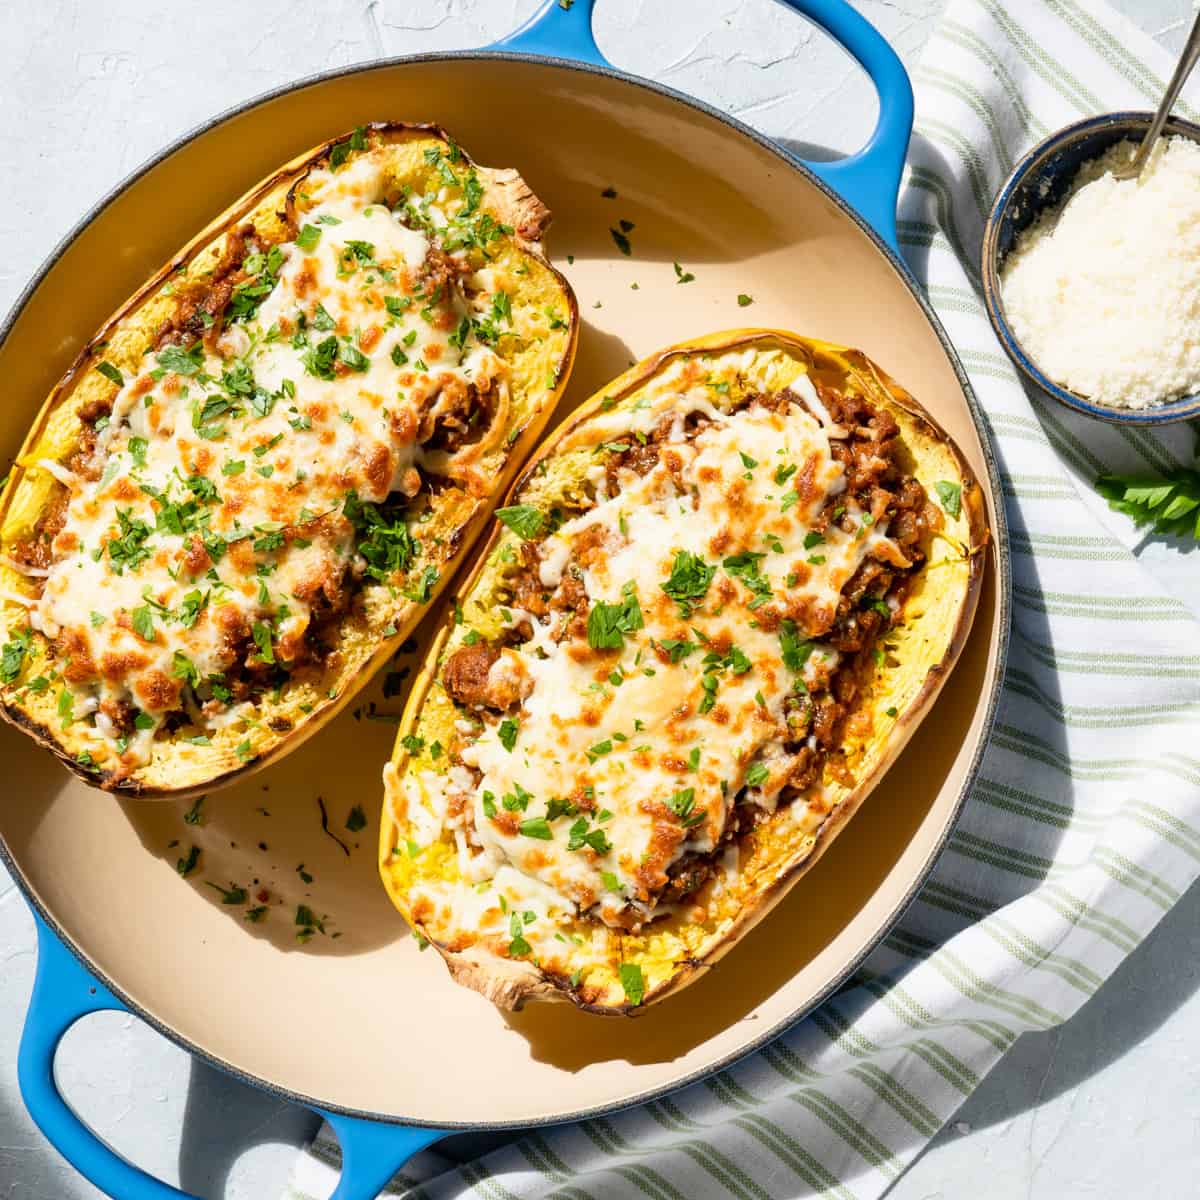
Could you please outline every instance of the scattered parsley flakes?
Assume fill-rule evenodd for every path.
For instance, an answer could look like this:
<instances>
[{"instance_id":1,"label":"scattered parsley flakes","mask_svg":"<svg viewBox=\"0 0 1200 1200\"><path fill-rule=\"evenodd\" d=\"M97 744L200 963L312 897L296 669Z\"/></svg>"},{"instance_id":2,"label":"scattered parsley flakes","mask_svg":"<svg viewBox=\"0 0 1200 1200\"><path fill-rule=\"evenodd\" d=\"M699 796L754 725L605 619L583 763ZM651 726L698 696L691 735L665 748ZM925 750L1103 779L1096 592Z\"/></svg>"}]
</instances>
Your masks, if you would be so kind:
<instances>
[{"instance_id":1,"label":"scattered parsley flakes","mask_svg":"<svg viewBox=\"0 0 1200 1200\"><path fill-rule=\"evenodd\" d=\"M523 540L531 540L541 533L545 524L545 515L533 505L522 504L497 509L495 513L496 518Z\"/></svg>"},{"instance_id":2,"label":"scattered parsley flakes","mask_svg":"<svg viewBox=\"0 0 1200 1200\"><path fill-rule=\"evenodd\" d=\"M514 748L519 729L519 723L512 718L506 717L500 723L498 730L498 738L506 750L511 753Z\"/></svg>"},{"instance_id":3,"label":"scattered parsley flakes","mask_svg":"<svg viewBox=\"0 0 1200 1200\"><path fill-rule=\"evenodd\" d=\"M232 906L245 903L248 897L245 888L235 885L228 889L223 888L217 884L206 881L207 886L217 891L221 896L221 904Z\"/></svg>"},{"instance_id":4,"label":"scattered parsley flakes","mask_svg":"<svg viewBox=\"0 0 1200 1200\"><path fill-rule=\"evenodd\" d=\"M619 980L631 1005L636 1007L642 1004L646 990L645 980L640 965L633 963L621 963L618 972Z\"/></svg>"},{"instance_id":5,"label":"scattered parsley flakes","mask_svg":"<svg viewBox=\"0 0 1200 1200\"><path fill-rule=\"evenodd\" d=\"M313 250L318 244L323 233L316 225L305 224L294 242L300 250L307 252Z\"/></svg>"},{"instance_id":6,"label":"scattered parsley flakes","mask_svg":"<svg viewBox=\"0 0 1200 1200\"><path fill-rule=\"evenodd\" d=\"M551 829L545 816L525 820L519 824L519 833L523 836L540 840L551 840L553 836Z\"/></svg>"},{"instance_id":7,"label":"scattered parsley flakes","mask_svg":"<svg viewBox=\"0 0 1200 1200\"><path fill-rule=\"evenodd\" d=\"M686 619L706 594L716 571L716 566L707 563L697 555L685 550L679 550L676 554L669 579L661 584L661 589L676 602L682 618Z\"/></svg>"},{"instance_id":8,"label":"scattered parsley flakes","mask_svg":"<svg viewBox=\"0 0 1200 1200\"><path fill-rule=\"evenodd\" d=\"M609 231L612 238L619 251L625 256L631 256L632 252L632 247L629 239L623 232L611 226Z\"/></svg>"},{"instance_id":9,"label":"scattered parsley flakes","mask_svg":"<svg viewBox=\"0 0 1200 1200\"><path fill-rule=\"evenodd\" d=\"M152 643L155 639L155 632L153 619L154 611L148 603L134 608L131 613L131 622L134 632L145 642Z\"/></svg>"},{"instance_id":10,"label":"scattered parsley flakes","mask_svg":"<svg viewBox=\"0 0 1200 1200\"><path fill-rule=\"evenodd\" d=\"M622 649L624 635L644 627L644 619L632 581L622 588L623 600L616 604L597 602L589 612L587 624L587 637L589 646L593 649Z\"/></svg>"},{"instance_id":11,"label":"scattered parsley flakes","mask_svg":"<svg viewBox=\"0 0 1200 1200\"><path fill-rule=\"evenodd\" d=\"M950 481L940 480L935 482L935 488L940 502L945 512L952 518L958 518L961 512L961 485Z\"/></svg>"}]
</instances>

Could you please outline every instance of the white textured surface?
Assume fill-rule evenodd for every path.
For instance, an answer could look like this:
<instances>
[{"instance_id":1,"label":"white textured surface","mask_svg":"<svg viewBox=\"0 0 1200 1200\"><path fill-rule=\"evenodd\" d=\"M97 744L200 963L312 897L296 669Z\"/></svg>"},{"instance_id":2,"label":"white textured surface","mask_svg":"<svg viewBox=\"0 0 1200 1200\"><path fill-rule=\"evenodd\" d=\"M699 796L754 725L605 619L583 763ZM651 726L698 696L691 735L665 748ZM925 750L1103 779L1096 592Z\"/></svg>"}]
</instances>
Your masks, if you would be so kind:
<instances>
[{"instance_id":1,"label":"white textured surface","mask_svg":"<svg viewBox=\"0 0 1200 1200\"><path fill-rule=\"evenodd\" d=\"M8 309L37 265L90 204L163 144L216 112L298 76L378 56L483 44L521 23L535 0L258 0L163 6L142 0L8 2L0 5L0 44L8 51L0 83L0 172L7 190L0 212L0 310ZM1007 1197L1054 1198L1196 1194L1194 1164L1200 1151L1200 1059L1198 975L1200 892L1185 898L1093 1001L1065 1027L1021 1042L891 1193L898 1200ZM58 1075L72 1103L115 1147L154 1173L203 1197L268 1200L280 1194L293 1151L311 1125L307 1114L218 1076L128 1017L106 1013L83 1022L65 1039ZM598 41L614 63L700 96L813 157L853 148L872 125L872 90L840 52L771 0L604 0L597 15ZM0 868L0 1200L89 1200L100 1195L70 1170L34 1129L21 1107L15 1076L17 1042L34 969L33 926L27 908ZM942 7L942 0L858 0L911 67ZM1123 0L1117 5L1171 47L1181 44L1189 0ZM1189 556L1156 544L1144 553L1149 565L1200 612ZM20 803L19 789L11 789L2 802Z\"/></svg>"}]
</instances>

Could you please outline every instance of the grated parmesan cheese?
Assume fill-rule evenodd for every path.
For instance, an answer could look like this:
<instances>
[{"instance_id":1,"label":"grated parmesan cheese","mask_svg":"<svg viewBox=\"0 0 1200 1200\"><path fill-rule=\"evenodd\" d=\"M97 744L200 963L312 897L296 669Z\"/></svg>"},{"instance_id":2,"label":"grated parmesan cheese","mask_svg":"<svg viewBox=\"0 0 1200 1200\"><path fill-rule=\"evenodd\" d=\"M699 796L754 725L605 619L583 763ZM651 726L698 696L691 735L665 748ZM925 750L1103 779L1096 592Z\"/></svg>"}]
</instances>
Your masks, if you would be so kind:
<instances>
[{"instance_id":1,"label":"grated parmesan cheese","mask_svg":"<svg viewBox=\"0 0 1200 1200\"><path fill-rule=\"evenodd\" d=\"M1020 237L1001 269L1003 304L1014 335L1042 371L1057 383L1100 404L1141 410L1200 390L1200 145L1182 136L1159 140L1140 178L1118 182L1111 171L1129 161L1130 143L1124 140L1081 167L1064 204L1041 215Z\"/></svg>"}]
</instances>

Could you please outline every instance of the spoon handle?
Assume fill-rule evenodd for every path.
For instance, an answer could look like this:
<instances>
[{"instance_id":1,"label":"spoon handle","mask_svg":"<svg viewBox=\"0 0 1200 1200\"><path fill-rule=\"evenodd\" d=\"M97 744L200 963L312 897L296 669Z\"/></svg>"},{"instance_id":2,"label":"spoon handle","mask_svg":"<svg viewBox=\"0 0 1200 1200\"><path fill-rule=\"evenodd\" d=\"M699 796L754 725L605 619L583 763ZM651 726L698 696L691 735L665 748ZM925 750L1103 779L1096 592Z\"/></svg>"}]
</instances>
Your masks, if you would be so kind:
<instances>
[{"instance_id":1,"label":"spoon handle","mask_svg":"<svg viewBox=\"0 0 1200 1200\"><path fill-rule=\"evenodd\" d=\"M1134 158L1121 174L1122 178L1129 178L1139 174L1163 129L1184 85L1200 56L1200 13L1198 13L1172 77L1152 122Z\"/></svg>"}]
</instances>

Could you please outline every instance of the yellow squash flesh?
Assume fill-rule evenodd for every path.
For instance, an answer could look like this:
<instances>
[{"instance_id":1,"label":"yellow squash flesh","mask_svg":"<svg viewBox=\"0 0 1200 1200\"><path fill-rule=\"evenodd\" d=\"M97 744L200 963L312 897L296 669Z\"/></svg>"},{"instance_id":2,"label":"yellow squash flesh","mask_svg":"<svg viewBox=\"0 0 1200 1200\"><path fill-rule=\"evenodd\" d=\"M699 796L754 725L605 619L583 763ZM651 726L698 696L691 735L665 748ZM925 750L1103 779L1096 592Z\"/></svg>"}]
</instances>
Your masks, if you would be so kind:
<instances>
[{"instance_id":1,"label":"yellow squash flesh","mask_svg":"<svg viewBox=\"0 0 1200 1200\"><path fill-rule=\"evenodd\" d=\"M64 724L57 709L56 663L48 641L36 632L15 680L0 689L0 714L55 754L86 782L143 798L182 798L213 789L278 759L326 724L407 638L483 528L494 501L538 439L568 379L578 336L578 308L568 282L544 257L541 240L550 215L512 169L475 168L482 186L480 209L511 230L489 243L490 263L520 278L511 299L512 333L497 352L508 363L512 402L503 431L478 459L478 475L490 483L490 491L454 483L433 494L418 536L431 549L419 564L436 566L440 579L426 603L418 603L383 585L365 587L362 609L341 624L332 664L261 698L250 722L240 721L212 732L209 745L161 732L147 761L130 770L112 762L89 763L79 724ZM334 146L347 146L347 139L335 139L285 165L219 216L114 313L94 337L44 403L18 455L0 499L0 644L27 626L26 607L16 598L33 595L36 582L10 566L9 551L28 537L65 488L39 461L63 462L78 447L84 431L78 410L114 394L114 383L94 368L101 361L135 374L162 327L175 313L180 294L202 287L236 229L252 223L262 241L275 242L296 236L289 215L307 172L327 164ZM435 151L472 167L471 162L437 126L380 123L359 131L351 143L357 152L380 156L388 182L396 191L436 189ZM547 312L566 313L566 319L548 321Z\"/></svg>"},{"instance_id":2,"label":"yellow squash flesh","mask_svg":"<svg viewBox=\"0 0 1200 1200\"><path fill-rule=\"evenodd\" d=\"M682 358L697 358L711 371L736 358L741 386L748 392L780 390L801 373L863 395L898 422L910 470L933 497L937 480L961 485L961 508L930 541L926 564L911 587L901 620L888 632L888 657L866 682L865 705L871 719L848 722L847 759L853 786L825 777L828 816L816 830L804 829L784 805L740 841L740 867L715 896L703 896L704 918L695 921L691 904L630 934L582 917L558 924L562 945L550 970L524 958L507 957L444 919L414 920L411 889L423 879L459 884L464 909L477 899L475 884L461 880L453 837L448 832L429 845L417 842L402 781L408 773L449 770L445 754L431 754L433 743L449 744L458 711L440 683L440 671L471 628L488 638L499 633L521 542L511 530L497 525L468 578L457 589L460 616L451 615L434 640L412 692L385 780L380 849L380 872L389 896L420 938L429 940L442 955L455 978L503 1007L518 1007L529 999L568 1000L596 1014L630 1013L687 985L737 943L811 866L871 791L933 703L969 633L983 569L983 552L988 537L981 492L957 448L907 393L859 352L773 330L738 330L684 343L642 361L592 398L550 436L513 488L505 504L530 504L544 511L581 493L584 474L596 461L586 438L570 437L593 417L621 412L636 403L644 388ZM632 999L622 978L622 966L641 968Z\"/></svg>"}]
</instances>

